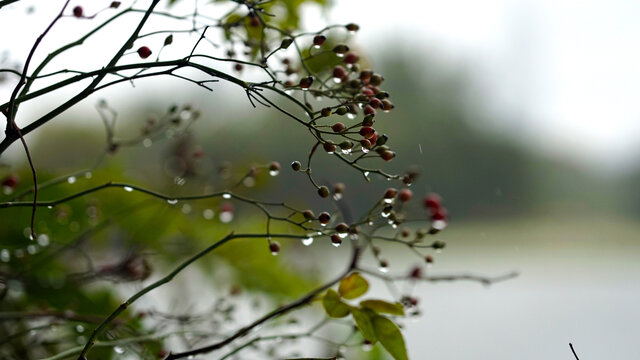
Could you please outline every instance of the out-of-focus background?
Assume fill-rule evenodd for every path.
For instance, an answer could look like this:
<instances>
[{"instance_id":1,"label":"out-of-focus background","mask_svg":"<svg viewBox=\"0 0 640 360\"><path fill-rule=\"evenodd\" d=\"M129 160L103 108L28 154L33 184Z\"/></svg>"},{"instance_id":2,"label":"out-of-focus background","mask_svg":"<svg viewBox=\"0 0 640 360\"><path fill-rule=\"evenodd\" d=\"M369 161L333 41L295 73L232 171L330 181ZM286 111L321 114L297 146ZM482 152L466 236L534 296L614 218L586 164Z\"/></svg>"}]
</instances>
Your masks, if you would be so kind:
<instances>
[{"instance_id":1,"label":"out-of-focus background","mask_svg":"<svg viewBox=\"0 0 640 360\"><path fill-rule=\"evenodd\" d=\"M636 343L640 328L640 148L640 50L638 46L640 2L632 1L523 1L337 1L328 9L309 5L302 15L305 28L316 29L327 23L357 22L362 28L352 41L364 60L385 76L384 88L390 92L397 109L376 122L376 130L390 134L390 143L399 154L389 168L400 171L415 163L423 173L413 191L419 196L434 191L442 195L451 216L449 226L440 236L448 245L430 270L435 274L466 273L497 275L516 270L520 276L487 288L467 281L417 287L423 318L406 324L406 336L412 359L572 359L568 343L573 342L582 359L634 359L640 356ZM119 111L124 134L142 125L147 112L161 112L171 101L195 103L203 115L195 131L211 164L277 160L284 164L305 157L298 149L309 143L303 130L290 125L275 112L253 110L240 90L220 85L212 94L176 81L161 89L152 82L137 82L134 98L113 88L102 95ZM91 152L101 152L100 120L93 108L99 96L68 112L58 124L45 127L59 137L32 137L38 165L43 171L91 164ZM166 168L162 153L136 148L118 161L129 177L151 180L153 174ZM359 175L328 160L317 165L326 180L339 176L347 185L346 199L380 191L388 185L380 180L362 186ZM390 255L391 271L403 272L416 261L401 250ZM299 178L287 173L269 186L273 194L286 194ZM58 100L53 97L20 111L35 115ZM48 4L35 4L34 26L49 15ZM12 48L25 52L30 42L0 35ZM14 145L9 158L18 160L23 153ZM66 136L73 135L74 147L65 147ZM354 204L354 214L372 204ZM1 35L13 25L0 22ZM314 204L314 196L295 200ZM3 99L10 88L0 87Z\"/></svg>"}]
</instances>

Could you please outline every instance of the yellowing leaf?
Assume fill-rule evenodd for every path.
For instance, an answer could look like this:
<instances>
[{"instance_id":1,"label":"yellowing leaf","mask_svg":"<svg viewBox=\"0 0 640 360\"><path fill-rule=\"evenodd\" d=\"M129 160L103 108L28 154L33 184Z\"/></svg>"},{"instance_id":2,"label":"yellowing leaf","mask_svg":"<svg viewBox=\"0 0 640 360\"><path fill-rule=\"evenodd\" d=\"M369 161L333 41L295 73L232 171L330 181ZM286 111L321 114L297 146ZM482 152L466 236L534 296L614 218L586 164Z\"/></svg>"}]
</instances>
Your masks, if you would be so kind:
<instances>
[{"instance_id":1,"label":"yellowing leaf","mask_svg":"<svg viewBox=\"0 0 640 360\"><path fill-rule=\"evenodd\" d=\"M359 303L361 306L372 310L378 313L384 313L394 315L404 315L404 307L399 303L392 303L382 300L365 300Z\"/></svg>"},{"instance_id":2,"label":"yellowing leaf","mask_svg":"<svg viewBox=\"0 0 640 360\"><path fill-rule=\"evenodd\" d=\"M373 327L371 320L371 316L376 316L374 313L365 309L352 309L351 312L357 326L364 338L373 344L378 341L375 333Z\"/></svg>"},{"instance_id":3,"label":"yellowing leaf","mask_svg":"<svg viewBox=\"0 0 640 360\"><path fill-rule=\"evenodd\" d=\"M349 314L351 309L349 305L343 302L336 291L332 289L329 289L323 298L322 303L325 310L328 316L335 318L340 318L345 317Z\"/></svg>"},{"instance_id":4,"label":"yellowing leaf","mask_svg":"<svg viewBox=\"0 0 640 360\"><path fill-rule=\"evenodd\" d=\"M371 318L374 331L379 341L395 360L408 360L408 357L404 340L401 332L394 322L383 316L377 315Z\"/></svg>"},{"instance_id":5,"label":"yellowing leaf","mask_svg":"<svg viewBox=\"0 0 640 360\"><path fill-rule=\"evenodd\" d=\"M358 273L353 273L340 281L338 292L343 298L348 299L354 299L364 294L368 290L369 286L367 280Z\"/></svg>"}]
</instances>

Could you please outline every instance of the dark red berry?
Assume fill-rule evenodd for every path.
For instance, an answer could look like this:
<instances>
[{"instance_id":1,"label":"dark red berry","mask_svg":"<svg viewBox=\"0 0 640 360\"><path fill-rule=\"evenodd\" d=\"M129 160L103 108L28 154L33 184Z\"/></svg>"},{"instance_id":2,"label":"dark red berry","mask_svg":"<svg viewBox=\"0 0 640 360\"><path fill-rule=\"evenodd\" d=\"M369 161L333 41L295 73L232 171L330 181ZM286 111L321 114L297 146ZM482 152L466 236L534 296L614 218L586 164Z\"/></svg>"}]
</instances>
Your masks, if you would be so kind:
<instances>
[{"instance_id":1,"label":"dark red berry","mask_svg":"<svg viewBox=\"0 0 640 360\"><path fill-rule=\"evenodd\" d=\"M141 46L137 51L138 55L143 59L145 59L149 57L152 53L152 51L146 46Z\"/></svg>"},{"instance_id":2,"label":"dark red berry","mask_svg":"<svg viewBox=\"0 0 640 360\"><path fill-rule=\"evenodd\" d=\"M331 215L330 214L326 212L321 212L318 217L318 221L322 224L325 225L329 223L331 219Z\"/></svg>"},{"instance_id":3,"label":"dark red berry","mask_svg":"<svg viewBox=\"0 0 640 360\"><path fill-rule=\"evenodd\" d=\"M220 209L221 212L233 212L234 210L234 205L231 203L228 202L221 204Z\"/></svg>"},{"instance_id":4,"label":"dark red berry","mask_svg":"<svg viewBox=\"0 0 640 360\"><path fill-rule=\"evenodd\" d=\"M424 206L430 209L436 209L440 208L442 200L440 196L438 194L432 193L427 195L424 199Z\"/></svg>"},{"instance_id":5,"label":"dark red berry","mask_svg":"<svg viewBox=\"0 0 640 360\"><path fill-rule=\"evenodd\" d=\"M336 78L343 80L348 77L348 73L346 69L343 67L339 65L338 65L334 67L333 72L333 77Z\"/></svg>"},{"instance_id":6,"label":"dark red berry","mask_svg":"<svg viewBox=\"0 0 640 360\"><path fill-rule=\"evenodd\" d=\"M316 35L313 40L313 44L317 46L320 46L324 44L326 40L326 37L323 35Z\"/></svg>"},{"instance_id":7,"label":"dark red berry","mask_svg":"<svg viewBox=\"0 0 640 360\"><path fill-rule=\"evenodd\" d=\"M375 145L377 143L378 137L378 133L376 132L375 131L371 138L369 138L369 141L373 144Z\"/></svg>"},{"instance_id":8,"label":"dark red berry","mask_svg":"<svg viewBox=\"0 0 640 360\"><path fill-rule=\"evenodd\" d=\"M375 129L371 127L367 126L364 126L360 129L359 134L367 139L368 139L372 138L375 133Z\"/></svg>"},{"instance_id":9,"label":"dark red berry","mask_svg":"<svg viewBox=\"0 0 640 360\"><path fill-rule=\"evenodd\" d=\"M375 115L376 111L371 105L366 105L363 110L364 114L367 115Z\"/></svg>"},{"instance_id":10,"label":"dark red berry","mask_svg":"<svg viewBox=\"0 0 640 360\"><path fill-rule=\"evenodd\" d=\"M343 123L339 122L332 125L332 130L337 133L343 132L346 128L346 127Z\"/></svg>"},{"instance_id":11,"label":"dark red berry","mask_svg":"<svg viewBox=\"0 0 640 360\"><path fill-rule=\"evenodd\" d=\"M391 161L396 156L395 152L388 150L386 150L380 155L383 160L387 161Z\"/></svg>"},{"instance_id":12,"label":"dark red berry","mask_svg":"<svg viewBox=\"0 0 640 360\"><path fill-rule=\"evenodd\" d=\"M331 237L330 237L333 244L338 244L338 245L342 243L342 239L336 234L332 234Z\"/></svg>"},{"instance_id":13,"label":"dark red berry","mask_svg":"<svg viewBox=\"0 0 640 360\"><path fill-rule=\"evenodd\" d=\"M258 27L260 24L261 23L259 17L255 15L252 15L250 18L250 26L254 27Z\"/></svg>"},{"instance_id":14,"label":"dark red berry","mask_svg":"<svg viewBox=\"0 0 640 360\"><path fill-rule=\"evenodd\" d=\"M336 225L335 230L339 233L345 234L349 232L349 228L347 224L345 223L338 223L340 224Z\"/></svg>"},{"instance_id":15,"label":"dark red berry","mask_svg":"<svg viewBox=\"0 0 640 360\"><path fill-rule=\"evenodd\" d=\"M398 197L401 200L399 201L405 202L409 201L412 197L412 191L408 189L404 189L400 190Z\"/></svg>"},{"instance_id":16,"label":"dark red berry","mask_svg":"<svg viewBox=\"0 0 640 360\"><path fill-rule=\"evenodd\" d=\"M431 219L435 221L441 220L445 220L447 215L447 210L441 207L434 210L433 211L431 215Z\"/></svg>"},{"instance_id":17,"label":"dark red berry","mask_svg":"<svg viewBox=\"0 0 640 360\"><path fill-rule=\"evenodd\" d=\"M327 107L326 107L322 109L321 110L321 115L322 117L326 117L330 116L332 112L331 108Z\"/></svg>"},{"instance_id":18,"label":"dark red berry","mask_svg":"<svg viewBox=\"0 0 640 360\"><path fill-rule=\"evenodd\" d=\"M323 147L326 152L331 153L335 152L336 148L335 144L329 143L327 142L323 144Z\"/></svg>"},{"instance_id":19,"label":"dark red berry","mask_svg":"<svg viewBox=\"0 0 640 360\"><path fill-rule=\"evenodd\" d=\"M387 199L394 199L397 194L397 190L394 188L389 188L385 191L384 198Z\"/></svg>"},{"instance_id":20,"label":"dark red berry","mask_svg":"<svg viewBox=\"0 0 640 360\"><path fill-rule=\"evenodd\" d=\"M369 101L369 105L373 108L376 109L380 107L381 107L382 103L379 99L374 97Z\"/></svg>"},{"instance_id":21,"label":"dark red berry","mask_svg":"<svg viewBox=\"0 0 640 360\"><path fill-rule=\"evenodd\" d=\"M309 76L308 77L302 78L299 83L299 86L304 89L308 88L312 85L313 81L313 77Z\"/></svg>"},{"instance_id":22,"label":"dark red berry","mask_svg":"<svg viewBox=\"0 0 640 360\"><path fill-rule=\"evenodd\" d=\"M243 69L243 65L239 63L238 63L234 65L234 69L238 72L241 72Z\"/></svg>"},{"instance_id":23,"label":"dark red berry","mask_svg":"<svg viewBox=\"0 0 640 360\"><path fill-rule=\"evenodd\" d=\"M18 185L19 181L18 175L12 174L8 176L2 181L2 186L5 187L12 189L13 189Z\"/></svg>"},{"instance_id":24,"label":"dark red berry","mask_svg":"<svg viewBox=\"0 0 640 360\"><path fill-rule=\"evenodd\" d=\"M354 64L359 61L359 57L357 54L353 53L348 53L344 58L344 63L349 64Z\"/></svg>"},{"instance_id":25,"label":"dark red berry","mask_svg":"<svg viewBox=\"0 0 640 360\"><path fill-rule=\"evenodd\" d=\"M422 269L419 267L417 266L413 268L410 273L410 277L414 279L420 279L422 276Z\"/></svg>"},{"instance_id":26,"label":"dark red berry","mask_svg":"<svg viewBox=\"0 0 640 360\"><path fill-rule=\"evenodd\" d=\"M434 260L432 256L430 255L426 255L425 257L425 261L430 264L434 262Z\"/></svg>"},{"instance_id":27,"label":"dark red berry","mask_svg":"<svg viewBox=\"0 0 640 360\"><path fill-rule=\"evenodd\" d=\"M73 15L78 18L79 18L83 17L84 13L83 12L83 8L80 6L75 6L73 9Z\"/></svg>"},{"instance_id":28,"label":"dark red berry","mask_svg":"<svg viewBox=\"0 0 640 360\"><path fill-rule=\"evenodd\" d=\"M315 214L310 210L304 210L302 214L305 219L308 220L313 220L315 218Z\"/></svg>"},{"instance_id":29,"label":"dark red berry","mask_svg":"<svg viewBox=\"0 0 640 360\"><path fill-rule=\"evenodd\" d=\"M278 242L274 241L270 241L269 244L269 248L272 254L276 254L279 253L280 249L280 246Z\"/></svg>"}]
</instances>

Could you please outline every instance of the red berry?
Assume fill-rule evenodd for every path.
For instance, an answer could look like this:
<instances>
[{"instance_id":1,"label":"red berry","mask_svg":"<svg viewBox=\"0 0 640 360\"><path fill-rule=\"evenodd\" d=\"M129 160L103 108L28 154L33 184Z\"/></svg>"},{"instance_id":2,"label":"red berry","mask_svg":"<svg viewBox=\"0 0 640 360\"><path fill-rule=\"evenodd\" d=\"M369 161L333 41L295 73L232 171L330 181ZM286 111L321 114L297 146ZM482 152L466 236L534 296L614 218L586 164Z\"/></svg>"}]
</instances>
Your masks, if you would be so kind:
<instances>
[{"instance_id":1,"label":"red berry","mask_svg":"<svg viewBox=\"0 0 640 360\"><path fill-rule=\"evenodd\" d=\"M261 23L259 17L255 15L252 15L250 19L250 26L254 27L258 27L260 24Z\"/></svg>"},{"instance_id":2,"label":"red berry","mask_svg":"<svg viewBox=\"0 0 640 360\"><path fill-rule=\"evenodd\" d=\"M390 161L396 156L395 152L387 150L383 152L380 154L381 158L386 161Z\"/></svg>"},{"instance_id":3,"label":"red berry","mask_svg":"<svg viewBox=\"0 0 640 360\"><path fill-rule=\"evenodd\" d=\"M436 208L438 209L434 209L431 215L431 219L435 221L440 220L445 220L447 215L447 213L446 209L442 208Z\"/></svg>"},{"instance_id":4,"label":"red berry","mask_svg":"<svg viewBox=\"0 0 640 360\"><path fill-rule=\"evenodd\" d=\"M336 234L332 234L331 237L330 237L333 244L338 244L338 245L342 243L342 239Z\"/></svg>"},{"instance_id":5,"label":"red berry","mask_svg":"<svg viewBox=\"0 0 640 360\"><path fill-rule=\"evenodd\" d=\"M410 273L410 277L414 279L420 279L422 276L422 269L419 267L417 266L413 268Z\"/></svg>"},{"instance_id":6,"label":"red berry","mask_svg":"<svg viewBox=\"0 0 640 360\"><path fill-rule=\"evenodd\" d=\"M368 139L372 138L375 133L375 129L371 127L367 126L365 126L360 129L359 134L367 139Z\"/></svg>"},{"instance_id":7,"label":"red berry","mask_svg":"<svg viewBox=\"0 0 640 360\"><path fill-rule=\"evenodd\" d=\"M346 128L346 127L343 123L339 122L337 123L336 123L332 126L332 130L337 133L343 132Z\"/></svg>"},{"instance_id":8,"label":"red berry","mask_svg":"<svg viewBox=\"0 0 640 360\"><path fill-rule=\"evenodd\" d=\"M367 115L375 115L376 111L371 105L366 105L363 110L364 114Z\"/></svg>"},{"instance_id":9,"label":"red berry","mask_svg":"<svg viewBox=\"0 0 640 360\"><path fill-rule=\"evenodd\" d=\"M402 202L406 202L410 200L412 197L412 191L408 189L401 189L398 196L399 198Z\"/></svg>"},{"instance_id":10,"label":"red berry","mask_svg":"<svg viewBox=\"0 0 640 360\"><path fill-rule=\"evenodd\" d=\"M432 256L430 255L426 255L425 257L425 261L430 264L434 262L434 260Z\"/></svg>"},{"instance_id":11,"label":"red berry","mask_svg":"<svg viewBox=\"0 0 640 360\"><path fill-rule=\"evenodd\" d=\"M84 17L83 16L83 8L81 6L77 6L73 8L73 15L78 18Z\"/></svg>"},{"instance_id":12,"label":"red berry","mask_svg":"<svg viewBox=\"0 0 640 360\"><path fill-rule=\"evenodd\" d=\"M382 104L380 100L379 99L374 97L369 101L369 105L375 109L379 108L381 105Z\"/></svg>"},{"instance_id":13,"label":"red berry","mask_svg":"<svg viewBox=\"0 0 640 360\"><path fill-rule=\"evenodd\" d=\"M320 223L325 225L329 223L331 219L331 215L330 214L326 212L323 212L319 214L318 220Z\"/></svg>"},{"instance_id":14,"label":"red berry","mask_svg":"<svg viewBox=\"0 0 640 360\"><path fill-rule=\"evenodd\" d=\"M152 51L146 46L141 46L137 51L138 55L143 59L145 59L149 57L152 53Z\"/></svg>"},{"instance_id":15,"label":"red berry","mask_svg":"<svg viewBox=\"0 0 640 360\"><path fill-rule=\"evenodd\" d=\"M372 89L368 88L364 88L362 91L362 94L369 96L374 96L375 93L374 93Z\"/></svg>"},{"instance_id":16,"label":"red berry","mask_svg":"<svg viewBox=\"0 0 640 360\"><path fill-rule=\"evenodd\" d=\"M309 76L308 77L302 78L299 83L299 86L304 89L309 88L313 82L313 77Z\"/></svg>"},{"instance_id":17,"label":"red berry","mask_svg":"<svg viewBox=\"0 0 640 360\"><path fill-rule=\"evenodd\" d=\"M378 134L379 133L375 132L374 133L369 140L371 143L375 145L378 139Z\"/></svg>"},{"instance_id":18,"label":"red berry","mask_svg":"<svg viewBox=\"0 0 640 360\"><path fill-rule=\"evenodd\" d=\"M368 150L369 149L372 147L372 144L370 140L366 139L362 139L361 141L360 139L360 143L363 148Z\"/></svg>"},{"instance_id":19,"label":"red berry","mask_svg":"<svg viewBox=\"0 0 640 360\"><path fill-rule=\"evenodd\" d=\"M396 196L397 192L398 191L394 188L388 188L385 193L384 196L385 199L392 199Z\"/></svg>"},{"instance_id":20,"label":"red berry","mask_svg":"<svg viewBox=\"0 0 640 360\"><path fill-rule=\"evenodd\" d=\"M243 69L243 65L239 63L238 63L234 65L234 69L238 72L241 72Z\"/></svg>"},{"instance_id":21,"label":"red berry","mask_svg":"<svg viewBox=\"0 0 640 360\"><path fill-rule=\"evenodd\" d=\"M345 68L339 65L338 65L334 67L333 72L333 77L336 78L343 80L348 77L348 73Z\"/></svg>"},{"instance_id":22,"label":"red berry","mask_svg":"<svg viewBox=\"0 0 640 360\"><path fill-rule=\"evenodd\" d=\"M432 193L427 195L424 199L424 206L430 209L434 210L440 208L441 203L442 199L441 198L438 194Z\"/></svg>"},{"instance_id":23,"label":"red berry","mask_svg":"<svg viewBox=\"0 0 640 360\"><path fill-rule=\"evenodd\" d=\"M326 143L323 144L323 147L326 152L331 153L335 152L336 148L336 146L334 144L326 142Z\"/></svg>"},{"instance_id":24,"label":"red berry","mask_svg":"<svg viewBox=\"0 0 640 360\"><path fill-rule=\"evenodd\" d=\"M2 186L5 187L12 189L13 189L18 185L19 181L18 175L12 174L8 176L2 181Z\"/></svg>"},{"instance_id":25,"label":"red berry","mask_svg":"<svg viewBox=\"0 0 640 360\"><path fill-rule=\"evenodd\" d=\"M357 54L353 53L348 53L344 58L344 62L347 64L353 64L359 61L359 57Z\"/></svg>"},{"instance_id":26,"label":"red berry","mask_svg":"<svg viewBox=\"0 0 640 360\"><path fill-rule=\"evenodd\" d=\"M384 111L389 111L393 109L394 107L394 106L389 100L385 99L381 101L382 105L383 112Z\"/></svg>"},{"instance_id":27,"label":"red berry","mask_svg":"<svg viewBox=\"0 0 640 360\"><path fill-rule=\"evenodd\" d=\"M320 46L324 44L326 40L326 37L323 35L316 35L313 40L313 44L317 46Z\"/></svg>"},{"instance_id":28,"label":"red berry","mask_svg":"<svg viewBox=\"0 0 640 360\"><path fill-rule=\"evenodd\" d=\"M221 212L233 212L234 210L234 206L232 203L226 202L227 203L223 203L220 207Z\"/></svg>"}]
</instances>

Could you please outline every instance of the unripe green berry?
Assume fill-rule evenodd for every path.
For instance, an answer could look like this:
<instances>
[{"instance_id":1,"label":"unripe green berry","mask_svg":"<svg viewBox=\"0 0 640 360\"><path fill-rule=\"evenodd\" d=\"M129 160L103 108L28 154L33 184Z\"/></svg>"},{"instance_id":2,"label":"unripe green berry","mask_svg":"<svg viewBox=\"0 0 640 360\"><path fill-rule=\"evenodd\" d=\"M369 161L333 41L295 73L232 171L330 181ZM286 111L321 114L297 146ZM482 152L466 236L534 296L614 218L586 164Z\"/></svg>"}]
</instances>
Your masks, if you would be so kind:
<instances>
[{"instance_id":1,"label":"unripe green berry","mask_svg":"<svg viewBox=\"0 0 640 360\"><path fill-rule=\"evenodd\" d=\"M301 164L299 161L296 161L292 162L291 166L294 171L300 171L302 165Z\"/></svg>"},{"instance_id":2,"label":"unripe green berry","mask_svg":"<svg viewBox=\"0 0 640 360\"><path fill-rule=\"evenodd\" d=\"M328 197L330 193L328 188L325 186L320 186L317 191L319 196L323 198L327 198Z\"/></svg>"}]
</instances>

